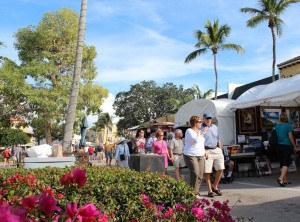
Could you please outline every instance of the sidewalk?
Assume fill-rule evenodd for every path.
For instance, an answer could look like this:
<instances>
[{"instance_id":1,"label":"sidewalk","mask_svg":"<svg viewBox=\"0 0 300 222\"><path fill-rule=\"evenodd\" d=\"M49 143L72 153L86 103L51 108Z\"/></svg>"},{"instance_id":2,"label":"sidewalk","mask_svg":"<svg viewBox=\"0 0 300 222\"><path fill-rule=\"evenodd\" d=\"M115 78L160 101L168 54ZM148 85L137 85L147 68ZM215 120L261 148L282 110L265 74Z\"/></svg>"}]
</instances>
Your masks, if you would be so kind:
<instances>
[{"instance_id":1,"label":"sidewalk","mask_svg":"<svg viewBox=\"0 0 300 222\"><path fill-rule=\"evenodd\" d=\"M220 184L219 188L223 192L223 196L215 196L214 200L224 201L228 199L231 207L235 205L232 210L232 215L239 217L243 217L246 221L253 217L253 221L262 222L260 221L293 222L300 221L300 174L298 171L288 173L289 180L293 183L284 187L279 187L276 181L279 176L279 171L274 171L277 172L269 176L253 177L244 177L236 178L231 184ZM207 188L205 182L203 182L201 188L200 193L202 197L209 199L207 196ZM181 169L181 174L184 176L184 180L189 184L189 170L186 168ZM168 174L174 178L174 171L169 169Z\"/></svg>"}]
</instances>

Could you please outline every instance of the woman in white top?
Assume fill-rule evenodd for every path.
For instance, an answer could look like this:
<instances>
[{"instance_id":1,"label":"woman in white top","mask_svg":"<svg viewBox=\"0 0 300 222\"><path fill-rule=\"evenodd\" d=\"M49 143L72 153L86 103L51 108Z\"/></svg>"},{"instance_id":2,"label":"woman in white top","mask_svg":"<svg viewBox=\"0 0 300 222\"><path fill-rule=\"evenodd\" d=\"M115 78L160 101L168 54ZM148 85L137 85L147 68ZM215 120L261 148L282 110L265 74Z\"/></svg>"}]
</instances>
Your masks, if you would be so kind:
<instances>
[{"instance_id":1,"label":"woman in white top","mask_svg":"<svg viewBox=\"0 0 300 222\"><path fill-rule=\"evenodd\" d=\"M123 137L122 136L118 142L117 141L116 155L115 153L117 164L119 167L128 168L129 166L128 164L130 155L129 150L129 148L127 144L127 140Z\"/></svg>"},{"instance_id":2,"label":"woman in white top","mask_svg":"<svg viewBox=\"0 0 300 222\"><path fill-rule=\"evenodd\" d=\"M205 127L202 131L199 130L201 125L202 121L201 117L197 116L192 116L190 119L191 128L187 129L185 133L185 144L183 152L184 160L189 169L190 173L190 184L194 189L195 194L196 198L200 198L199 191L200 193L200 188L203 176L204 168L204 161L206 157L204 143L205 140L203 136L207 130Z\"/></svg>"}]
</instances>

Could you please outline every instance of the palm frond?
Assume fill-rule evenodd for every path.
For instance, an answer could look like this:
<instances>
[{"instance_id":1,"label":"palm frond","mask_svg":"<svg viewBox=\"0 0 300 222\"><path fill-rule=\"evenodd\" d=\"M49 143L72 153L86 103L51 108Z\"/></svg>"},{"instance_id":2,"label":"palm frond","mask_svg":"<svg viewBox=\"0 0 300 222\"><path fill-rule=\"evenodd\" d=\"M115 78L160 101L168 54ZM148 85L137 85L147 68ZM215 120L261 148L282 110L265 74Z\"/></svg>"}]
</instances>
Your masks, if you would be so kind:
<instances>
[{"instance_id":1,"label":"palm frond","mask_svg":"<svg viewBox=\"0 0 300 222\"><path fill-rule=\"evenodd\" d=\"M206 33L202 34L201 42L204 46L208 48L211 47L213 40L212 42L211 36Z\"/></svg>"},{"instance_id":2,"label":"palm frond","mask_svg":"<svg viewBox=\"0 0 300 222\"><path fill-rule=\"evenodd\" d=\"M184 63L188 63L195 59L196 57L200 55L205 53L207 50L206 48L202 48L202 49L197 50L189 54L186 58L184 62Z\"/></svg>"},{"instance_id":3,"label":"palm frond","mask_svg":"<svg viewBox=\"0 0 300 222\"><path fill-rule=\"evenodd\" d=\"M251 18L247 21L247 26L253 28L265 21L267 21L269 17L267 16L262 15L258 15L256 16L255 16Z\"/></svg>"},{"instance_id":4,"label":"palm frond","mask_svg":"<svg viewBox=\"0 0 300 222\"><path fill-rule=\"evenodd\" d=\"M203 32L199 30L196 30L195 33L195 37L198 41L198 43L201 39L201 37Z\"/></svg>"},{"instance_id":5,"label":"palm frond","mask_svg":"<svg viewBox=\"0 0 300 222\"><path fill-rule=\"evenodd\" d=\"M282 35L284 22L279 18L275 18L275 22L276 34L280 37Z\"/></svg>"},{"instance_id":6,"label":"palm frond","mask_svg":"<svg viewBox=\"0 0 300 222\"><path fill-rule=\"evenodd\" d=\"M254 8L250 8L246 7L247 8L241 8L240 11L244 13L257 14L266 14L262 11Z\"/></svg>"},{"instance_id":7,"label":"palm frond","mask_svg":"<svg viewBox=\"0 0 300 222\"><path fill-rule=\"evenodd\" d=\"M236 44L228 43L226 44L224 44L220 46L220 49L224 50L226 49L235 50L237 53L242 54L244 53L244 50L242 46Z\"/></svg>"}]
</instances>

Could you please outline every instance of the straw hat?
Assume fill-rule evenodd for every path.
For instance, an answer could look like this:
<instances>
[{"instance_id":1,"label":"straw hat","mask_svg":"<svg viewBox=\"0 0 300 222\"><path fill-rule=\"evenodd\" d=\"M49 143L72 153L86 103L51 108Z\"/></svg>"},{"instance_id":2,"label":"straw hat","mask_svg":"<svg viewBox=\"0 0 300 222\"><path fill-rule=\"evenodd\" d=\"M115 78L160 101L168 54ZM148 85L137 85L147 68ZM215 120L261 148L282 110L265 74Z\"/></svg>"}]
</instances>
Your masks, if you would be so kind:
<instances>
[{"instance_id":1,"label":"straw hat","mask_svg":"<svg viewBox=\"0 0 300 222\"><path fill-rule=\"evenodd\" d=\"M123 137L121 137L117 143L118 144L122 143L123 142L128 140Z\"/></svg>"}]
</instances>

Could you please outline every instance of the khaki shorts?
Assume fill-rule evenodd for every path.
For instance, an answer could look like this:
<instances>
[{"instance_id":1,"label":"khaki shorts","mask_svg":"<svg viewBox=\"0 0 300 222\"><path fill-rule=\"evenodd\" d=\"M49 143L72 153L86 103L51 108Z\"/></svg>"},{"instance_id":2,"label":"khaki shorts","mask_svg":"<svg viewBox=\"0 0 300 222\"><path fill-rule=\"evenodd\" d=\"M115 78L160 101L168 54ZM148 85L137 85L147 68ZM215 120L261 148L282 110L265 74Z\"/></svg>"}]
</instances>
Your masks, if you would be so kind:
<instances>
[{"instance_id":1,"label":"khaki shorts","mask_svg":"<svg viewBox=\"0 0 300 222\"><path fill-rule=\"evenodd\" d=\"M184 161L183 154L181 155L175 155L174 153L174 161L173 163L174 167L185 167L186 165Z\"/></svg>"},{"instance_id":2,"label":"khaki shorts","mask_svg":"<svg viewBox=\"0 0 300 222\"><path fill-rule=\"evenodd\" d=\"M214 149L210 149L206 150L206 152L208 155L208 159L205 159L205 166L204 173L212 173L213 168L213 166L216 171L225 169L224 162L224 157L221 148L218 148Z\"/></svg>"}]
</instances>

